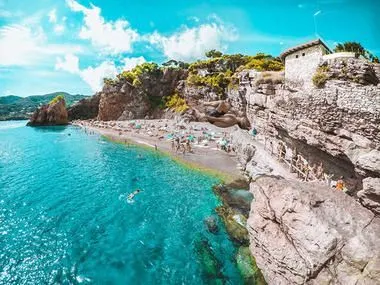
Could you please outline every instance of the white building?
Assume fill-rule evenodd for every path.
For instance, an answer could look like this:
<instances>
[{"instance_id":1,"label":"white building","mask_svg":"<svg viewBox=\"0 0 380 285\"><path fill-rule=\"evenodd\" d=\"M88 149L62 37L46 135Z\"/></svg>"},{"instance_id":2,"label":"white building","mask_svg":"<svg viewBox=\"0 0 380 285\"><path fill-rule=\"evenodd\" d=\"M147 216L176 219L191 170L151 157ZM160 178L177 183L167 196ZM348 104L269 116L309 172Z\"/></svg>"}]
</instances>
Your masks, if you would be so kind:
<instances>
[{"instance_id":1,"label":"white building","mask_svg":"<svg viewBox=\"0 0 380 285\"><path fill-rule=\"evenodd\" d=\"M289 85L307 87L312 87L312 78L318 66L323 60L323 56L332 52L323 41L318 39L288 49L281 54L280 56L285 65L285 83Z\"/></svg>"}]
</instances>

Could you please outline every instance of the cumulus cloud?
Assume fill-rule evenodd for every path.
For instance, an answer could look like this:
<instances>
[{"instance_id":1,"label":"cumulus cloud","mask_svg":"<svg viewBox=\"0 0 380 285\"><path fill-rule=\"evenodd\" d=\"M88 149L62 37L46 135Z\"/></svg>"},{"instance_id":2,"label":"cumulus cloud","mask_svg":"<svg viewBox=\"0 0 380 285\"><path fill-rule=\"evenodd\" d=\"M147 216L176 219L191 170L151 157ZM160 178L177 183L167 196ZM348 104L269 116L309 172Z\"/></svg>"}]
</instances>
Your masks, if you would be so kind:
<instances>
[{"instance_id":1,"label":"cumulus cloud","mask_svg":"<svg viewBox=\"0 0 380 285\"><path fill-rule=\"evenodd\" d=\"M146 62L145 58L142 56L138 57L136 57L124 58L123 61L124 65L122 69L127 71L132 69L136 66L145 62Z\"/></svg>"},{"instance_id":2,"label":"cumulus cloud","mask_svg":"<svg viewBox=\"0 0 380 285\"><path fill-rule=\"evenodd\" d=\"M136 30L131 28L128 21L119 19L115 21L106 21L101 15L101 9L98 7L92 4L90 8L85 7L74 0L66 0L67 4L72 11L82 13L84 16L84 22L79 34L79 38L90 40L93 46L100 48L101 51L106 54L117 54L125 52L131 52L133 43L139 40L139 35Z\"/></svg>"},{"instance_id":3,"label":"cumulus cloud","mask_svg":"<svg viewBox=\"0 0 380 285\"><path fill-rule=\"evenodd\" d=\"M212 49L223 50L227 49L227 43L237 40L237 33L235 28L224 24L220 21L202 24L196 27L189 28L185 27L180 31L170 36L164 36L156 32L148 37L148 41L152 44L156 45L163 50L164 55L171 59L187 61L203 57L205 52Z\"/></svg>"},{"instance_id":4,"label":"cumulus cloud","mask_svg":"<svg viewBox=\"0 0 380 285\"><path fill-rule=\"evenodd\" d=\"M84 69L80 69L79 64L79 58L72 54L67 54L62 58L58 57L55 66L55 70L61 70L66 71L70 73L79 75L90 87L92 91L96 92L101 90L103 85L103 79L108 77L112 78L116 76L118 72L118 70L113 62L109 61L105 61L94 67L89 67Z\"/></svg>"},{"instance_id":5,"label":"cumulus cloud","mask_svg":"<svg viewBox=\"0 0 380 285\"><path fill-rule=\"evenodd\" d=\"M48 14L50 24L51 23L56 23L57 21L56 9L52 9Z\"/></svg>"},{"instance_id":6,"label":"cumulus cloud","mask_svg":"<svg viewBox=\"0 0 380 285\"><path fill-rule=\"evenodd\" d=\"M31 25L12 24L14 25L4 26L0 28L0 66L25 66L42 63L47 61L51 55L62 55L68 53L77 53L82 52L82 48L80 46L65 44L52 44L47 41L47 38L42 28Z\"/></svg>"}]
</instances>

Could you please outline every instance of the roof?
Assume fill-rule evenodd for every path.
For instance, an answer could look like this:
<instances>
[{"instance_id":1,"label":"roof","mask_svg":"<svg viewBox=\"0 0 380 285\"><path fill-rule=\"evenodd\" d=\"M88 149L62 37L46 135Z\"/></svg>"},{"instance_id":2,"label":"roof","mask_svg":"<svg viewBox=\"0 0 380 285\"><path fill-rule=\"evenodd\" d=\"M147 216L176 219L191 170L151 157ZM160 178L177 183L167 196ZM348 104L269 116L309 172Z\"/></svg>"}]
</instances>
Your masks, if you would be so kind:
<instances>
[{"instance_id":1,"label":"roof","mask_svg":"<svg viewBox=\"0 0 380 285\"><path fill-rule=\"evenodd\" d=\"M285 58L285 57L297 51L314 46L319 45L321 45L325 47L327 51L329 51L331 54L331 51L327 45L320 39L316 39L294 47L290 48L286 50L282 53L281 52L280 57L283 61Z\"/></svg>"}]
</instances>

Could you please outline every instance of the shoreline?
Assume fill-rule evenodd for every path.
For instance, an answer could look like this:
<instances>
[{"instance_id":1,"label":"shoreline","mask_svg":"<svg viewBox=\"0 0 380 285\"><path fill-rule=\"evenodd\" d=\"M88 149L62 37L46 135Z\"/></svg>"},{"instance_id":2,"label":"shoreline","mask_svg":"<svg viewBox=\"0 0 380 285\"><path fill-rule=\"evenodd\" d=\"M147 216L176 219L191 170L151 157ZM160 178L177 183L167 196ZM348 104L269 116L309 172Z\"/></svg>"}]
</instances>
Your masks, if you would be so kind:
<instances>
[{"instance_id":1,"label":"shoreline","mask_svg":"<svg viewBox=\"0 0 380 285\"><path fill-rule=\"evenodd\" d=\"M194 152L178 153L172 150L171 141L164 136L174 131L171 125L167 131L160 130L161 125L167 126L171 124L177 124L172 120L132 120L130 121L112 121L108 122L92 121L73 121L71 124L89 131L95 132L109 140L119 143L133 145L166 155L181 165L216 177L220 179L225 183L229 183L245 179L237 167L238 165L237 155L234 153L228 153L217 148L215 141L210 140L206 146L195 143L190 144ZM225 129L219 128L209 124L200 122L192 122L183 130L190 128L192 133L199 134L199 129L205 129L212 133L231 133L231 128ZM149 135L143 131L148 124L149 130L153 129L160 129L155 135L151 134L148 130ZM143 126L142 129L137 130L129 126L132 122L137 122ZM154 149L157 145L157 150Z\"/></svg>"}]
</instances>

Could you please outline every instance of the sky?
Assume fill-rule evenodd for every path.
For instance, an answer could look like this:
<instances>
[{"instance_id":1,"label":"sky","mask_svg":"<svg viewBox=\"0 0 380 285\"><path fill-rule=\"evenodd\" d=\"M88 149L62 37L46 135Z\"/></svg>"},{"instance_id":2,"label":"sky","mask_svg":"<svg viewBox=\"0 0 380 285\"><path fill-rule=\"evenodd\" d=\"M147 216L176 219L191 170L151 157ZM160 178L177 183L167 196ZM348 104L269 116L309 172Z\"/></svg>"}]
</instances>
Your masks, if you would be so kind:
<instances>
[{"instance_id":1,"label":"sky","mask_svg":"<svg viewBox=\"0 0 380 285\"><path fill-rule=\"evenodd\" d=\"M289 47L320 37L331 49L338 43L346 41L357 41L374 54L380 57L380 0L316 0L308 1L264 0L212 0L206 1L186 0L138 0L27 0L0 0L0 96L9 95L25 96L43 94L59 91L90 95L101 90L103 77L112 77L124 70L128 70L145 61L162 63L170 59L191 61L203 58L206 51L216 49L226 53L238 53L254 55L258 52L264 52L276 56Z\"/></svg>"}]
</instances>

